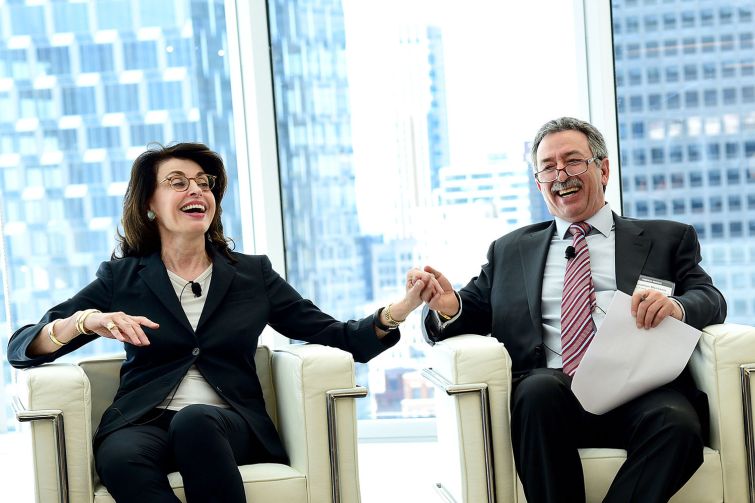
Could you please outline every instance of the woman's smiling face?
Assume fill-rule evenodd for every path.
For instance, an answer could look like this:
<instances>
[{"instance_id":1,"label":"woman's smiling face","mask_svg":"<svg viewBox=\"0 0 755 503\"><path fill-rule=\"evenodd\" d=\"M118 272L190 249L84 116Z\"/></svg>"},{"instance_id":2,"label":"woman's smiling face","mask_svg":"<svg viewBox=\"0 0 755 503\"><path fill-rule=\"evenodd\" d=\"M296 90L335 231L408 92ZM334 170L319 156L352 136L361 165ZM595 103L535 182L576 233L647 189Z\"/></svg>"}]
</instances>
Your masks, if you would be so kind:
<instances>
[{"instance_id":1,"label":"woman's smiling face","mask_svg":"<svg viewBox=\"0 0 755 503\"><path fill-rule=\"evenodd\" d=\"M177 236L192 237L196 235L203 236L208 230L216 212L215 196L211 190L202 190L195 178L205 174L202 168L194 161L184 159L172 158L161 163L157 170L157 185L150 201L149 207L156 215L156 220L163 243L169 236ZM187 191L177 191L172 188L169 180L176 176L183 176L189 179L189 185Z\"/></svg>"}]
</instances>

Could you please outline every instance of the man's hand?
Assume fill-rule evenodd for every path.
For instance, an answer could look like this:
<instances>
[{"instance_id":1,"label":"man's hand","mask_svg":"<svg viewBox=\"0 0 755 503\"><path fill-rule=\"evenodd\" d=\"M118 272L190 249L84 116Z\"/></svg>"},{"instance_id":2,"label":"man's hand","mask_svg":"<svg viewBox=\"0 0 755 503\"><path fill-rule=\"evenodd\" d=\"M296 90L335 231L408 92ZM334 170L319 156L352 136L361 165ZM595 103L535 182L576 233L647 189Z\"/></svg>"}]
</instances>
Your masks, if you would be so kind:
<instances>
[{"instance_id":1,"label":"man's hand","mask_svg":"<svg viewBox=\"0 0 755 503\"><path fill-rule=\"evenodd\" d=\"M636 327L648 329L657 327L660 322L670 315L679 320L682 320L683 314L680 307L674 300L655 290L646 289L637 291L632 295L631 304L631 315L636 318Z\"/></svg>"},{"instance_id":2,"label":"man's hand","mask_svg":"<svg viewBox=\"0 0 755 503\"><path fill-rule=\"evenodd\" d=\"M408 281L417 280L421 280L427 285L438 285L440 292L426 288L422 293L422 299L432 310L441 312L447 317L454 317L459 311L459 302L450 281L439 271L427 265L424 270L412 269L407 276Z\"/></svg>"}]
</instances>

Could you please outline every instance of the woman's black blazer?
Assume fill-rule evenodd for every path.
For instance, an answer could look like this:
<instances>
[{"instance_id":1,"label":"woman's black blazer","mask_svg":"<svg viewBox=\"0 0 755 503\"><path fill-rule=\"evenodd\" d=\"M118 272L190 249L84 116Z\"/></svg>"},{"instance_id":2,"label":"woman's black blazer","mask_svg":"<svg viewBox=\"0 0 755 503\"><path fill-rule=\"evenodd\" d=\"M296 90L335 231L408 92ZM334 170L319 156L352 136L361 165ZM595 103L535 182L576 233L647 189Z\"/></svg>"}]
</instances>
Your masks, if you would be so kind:
<instances>
[{"instance_id":1,"label":"woman's black blazer","mask_svg":"<svg viewBox=\"0 0 755 503\"><path fill-rule=\"evenodd\" d=\"M204 307L196 331L192 329L175 293L159 254L112 260L101 264L95 280L70 299L49 310L37 324L24 326L14 333L9 342L8 357L13 367L24 368L52 361L95 339L96 335L78 337L52 354L36 357L26 356L27 347L36 334L51 320L68 317L77 311L89 308L145 316L161 326L155 330L143 328L151 343L143 348L125 343L126 358L121 369L120 384L113 403L104 413L95 438L95 444L106 435L138 419L162 402L178 384L191 366L195 364L207 381L230 406L242 415L272 456L282 461L288 459L274 425L265 410L261 386L257 377L254 358L259 336L266 325L293 339L333 346L350 352L358 362L365 362L396 343L399 337L398 330L379 341L375 334L372 315L357 321L341 322L322 312L311 302L303 298L274 271L267 257L232 253L235 262L214 251L212 278Z\"/></svg>"}]
</instances>

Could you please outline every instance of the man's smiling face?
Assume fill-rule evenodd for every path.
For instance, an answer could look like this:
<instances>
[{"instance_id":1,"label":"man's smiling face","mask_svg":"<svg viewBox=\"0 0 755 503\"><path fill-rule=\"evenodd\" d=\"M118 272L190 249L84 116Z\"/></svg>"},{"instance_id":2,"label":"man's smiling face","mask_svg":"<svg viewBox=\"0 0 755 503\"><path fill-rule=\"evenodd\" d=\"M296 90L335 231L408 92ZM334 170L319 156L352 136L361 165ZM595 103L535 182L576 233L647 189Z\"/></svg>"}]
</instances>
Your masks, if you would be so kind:
<instances>
[{"instance_id":1,"label":"man's smiling face","mask_svg":"<svg viewBox=\"0 0 755 503\"><path fill-rule=\"evenodd\" d=\"M605 204L604 186L608 183L609 171L609 159L597 159L587 165L587 171L578 176L568 176L565 171L559 169L557 179L552 182L537 182L538 188L543 196L550 213L569 222L585 221L599 211ZM538 145L537 154L537 171L550 167L562 168L568 161L587 160L593 157L586 135L576 130L568 130L546 135Z\"/></svg>"}]
</instances>

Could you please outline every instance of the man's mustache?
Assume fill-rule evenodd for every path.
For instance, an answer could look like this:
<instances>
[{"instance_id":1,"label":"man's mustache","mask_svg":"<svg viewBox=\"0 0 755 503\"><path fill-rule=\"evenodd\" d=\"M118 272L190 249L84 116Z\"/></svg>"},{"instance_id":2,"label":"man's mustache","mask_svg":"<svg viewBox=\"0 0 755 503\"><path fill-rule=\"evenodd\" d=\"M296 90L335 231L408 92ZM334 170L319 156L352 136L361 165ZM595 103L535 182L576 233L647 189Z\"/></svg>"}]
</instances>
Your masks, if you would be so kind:
<instances>
[{"instance_id":1,"label":"man's mustache","mask_svg":"<svg viewBox=\"0 0 755 503\"><path fill-rule=\"evenodd\" d=\"M551 186L551 193L557 193L562 190L573 187L582 188L583 185L579 178L571 177L562 182L558 181L554 181Z\"/></svg>"}]
</instances>

